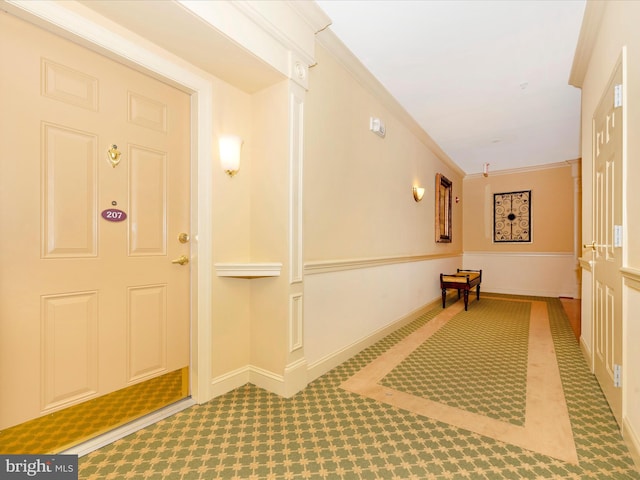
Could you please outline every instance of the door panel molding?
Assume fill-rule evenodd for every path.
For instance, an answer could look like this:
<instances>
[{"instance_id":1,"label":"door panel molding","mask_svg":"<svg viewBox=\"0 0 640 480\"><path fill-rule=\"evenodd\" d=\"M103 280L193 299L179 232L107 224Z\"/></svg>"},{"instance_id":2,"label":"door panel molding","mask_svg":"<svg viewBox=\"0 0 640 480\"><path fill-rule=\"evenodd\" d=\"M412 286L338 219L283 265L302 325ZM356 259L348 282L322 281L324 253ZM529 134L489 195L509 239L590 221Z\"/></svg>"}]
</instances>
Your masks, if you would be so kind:
<instances>
[{"instance_id":1,"label":"door panel molding","mask_svg":"<svg viewBox=\"0 0 640 480\"><path fill-rule=\"evenodd\" d=\"M167 224L166 224L168 199L167 190L167 153L136 145L130 145L128 149L129 165L129 197L130 201L129 210L130 214L129 247L129 256L167 255Z\"/></svg>"},{"instance_id":2,"label":"door panel molding","mask_svg":"<svg viewBox=\"0 0 640 480\"><path fill-rule=\"evenodd\" d=\"M167 370L167 285L148 285L150 286L129 287L128 292L127 338L127 357L128 383L134 383L158 374Z\"/></svg>"},{"instance_id":3,"label":"door panel molding","mask_svg":"<svg viewBox=\"0 0 640 480\"><path fill-rule=\"evenodd\" d=\"M128 121L133 124L152 129L163 133L167 133L167 105L164 103L133 92L128 92Z\"/></svg>"},{"instance_id":4,"label":"door panel molding","mask_svg":"<svg viewBox=\"0 0 640 480\"><path fill-rule=\"evenodd\" d=\"M76 292L57 295L49 295L41 297L41 353L42 413L72 405L95 395L98 390L98 291Z\"/></svg>"},{"instance_id":5,"label":"door panel molding","mask_svg":"<svg viewBox=\"0 0 640 480\"><path fill-rule=\"evenodd\" d=\"M67 103L73 106L84 108L94 111L98 111L98 97L99 83L98 79L72 68L47 59L43 58L41 64L41 81L42 95L57 100Z\"/></svg>"},{"instance_id":6,"label":"door panel molding","mask_svg":"<svg viewBox=\"0 0 640 480\"><path fill-rule=\"evenodd\" d=\"M42 126L41 141L43 146L42 159L42 254L44 258L81 257L97 257L98 164L97 153L98 137L92 133L81 131L50 123L43 122ZM72 190L66 187L70 181L76 185Z\"/></svg>"}]
</instances>

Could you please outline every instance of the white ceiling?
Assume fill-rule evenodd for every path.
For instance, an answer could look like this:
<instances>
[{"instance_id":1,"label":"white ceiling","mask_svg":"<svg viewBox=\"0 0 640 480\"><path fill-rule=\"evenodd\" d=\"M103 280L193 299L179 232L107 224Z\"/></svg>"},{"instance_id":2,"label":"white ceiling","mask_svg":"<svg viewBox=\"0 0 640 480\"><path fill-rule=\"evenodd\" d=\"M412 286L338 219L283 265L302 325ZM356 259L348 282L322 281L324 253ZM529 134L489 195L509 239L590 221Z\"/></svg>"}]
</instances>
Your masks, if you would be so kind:
<instances>
[{"instance_id":1,"label":"white ceiling","mask_svg":"<svg viewBox=\"0 0 640 480\"><path fill-rule=\"evenodd\" d=\"M469 174L480 173L485 162L490 164L490 171L514 169L573 160L579 157L580 113L580 90L568 85L568 81L585 7L585 0L501 0L495 1L459 0L316 0L332 20L330 28L462 170Z\"/></svg>"}]
</instances>

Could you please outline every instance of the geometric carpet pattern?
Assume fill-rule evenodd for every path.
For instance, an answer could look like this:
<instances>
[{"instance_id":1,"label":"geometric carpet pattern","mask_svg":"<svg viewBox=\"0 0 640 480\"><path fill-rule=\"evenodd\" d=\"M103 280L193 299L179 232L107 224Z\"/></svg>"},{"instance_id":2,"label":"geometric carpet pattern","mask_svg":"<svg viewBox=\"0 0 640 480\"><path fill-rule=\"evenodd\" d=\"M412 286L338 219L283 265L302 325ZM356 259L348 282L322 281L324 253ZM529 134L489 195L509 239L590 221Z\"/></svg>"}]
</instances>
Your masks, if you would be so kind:
<instances>
[{"instance_id":1,"label":"geometric carpet pattern","mask_svg":"<svg viewBox=\"0 0 640 480\"><path fill-rule=\"evenodd\" d=\"M464 313L461 303L451 306L366 366L341 386L347 390L441 422L572 463L577 463L577 454L553 346L546 303L538 301L517 301L493 300L485 296L482 307ZM455 368L470 369L478 373L482 372L489 377L494 367L464 367L458 357L474 359L477 364L491 365L493 361L492 351L511 351L509 335L484 335L480 329L490 323L499 324L503 322L497 315L505 303L528 303L530 314L515 316L512 321L529 325L529 341L524 349L526 361L518 367L523 371L516 375L524 380L515 385L515 389L526 392L526 399L522 407L523 423L518 425L440 402L440 398L423 391L416 395L385 386L385 380L397 370L407 371L406 364L413 364L416 378L432 375L423 372L430 368L411 360L417 351L431 351L430 358L440 358L440 367L455 376ZM466 352L462 353L463 348L473 344L468 337L484 337L490 346L484 350L488 355L484 357ZM472 406L474 399L465 389L456 387L443 390L457 392L463 399L449 404ZM510 396L510 386L501 385L501 389L492 391L490 397L496 399L503 397L502 403L507 403ZM481 399L476 400L481 404L487 404ZM448 395L443 398L448 401L452 396ZM466 333L464 337L457 334Z\"/></svg>"},{"instance_id":2,"label":"geometric carpet pattern","mask_svg":"<svg viewBox=\"0 0 640 480\"><path fill-rule=\"evenodd\" d=\"M568 462L356 393L345 390L342 385L438 317L444 311L438 307L389 335L308 385L303 391L287 399L248 384L201 405L196 405L79 459L79 478L88 479L460 479L640 479L614 419L595 378L589 371L559 300L554 298L502 296L503 300L544 301L548 315L548 325L577 455L577 462ZM501 393L487 393L487 404L501 405L507 388L499 384L492 386ZM503 407L495 407L501 420L520 417L522 403L512 413ZM409 366L388 382L408 384ZM468 408L469 400L455 400L455 408ZM469 312L485 303L485 297L469 306ZM518 351L508 354L518 359ZM523 382L514 378L514 386Z\"/></svg>"},{"instance_id":3,"label":"geometric carpet pattern","mask_svg":"<svg viewBox=\"0 0 640 480\"><path fill-rule=\"evenodd\" d=\"M525 422L527 375L527 363L530 303L522 302L498 301L483 298L482 302L474 303L472 311L462 311L448 322L446 328L441 329L415 349L407 358L382 379L382 385L453 407L522 426ZM455 351L450 350L455 345Z\"/></svg>"}]
</instances>

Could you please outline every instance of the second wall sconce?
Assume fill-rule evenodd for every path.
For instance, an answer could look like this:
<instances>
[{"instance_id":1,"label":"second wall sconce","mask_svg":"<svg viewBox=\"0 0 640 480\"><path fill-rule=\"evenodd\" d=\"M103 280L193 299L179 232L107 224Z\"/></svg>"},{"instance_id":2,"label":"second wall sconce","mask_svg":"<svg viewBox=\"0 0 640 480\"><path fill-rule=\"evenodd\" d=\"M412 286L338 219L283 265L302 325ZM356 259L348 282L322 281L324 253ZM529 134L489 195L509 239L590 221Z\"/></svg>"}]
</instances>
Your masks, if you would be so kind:
<instances>
[{"instance_id":1,"label":"second wall sconce","mask_svg":"<svg viewBox=\"0 0 640 480\"><path fill-rule=\"evenodd\" d=\"M420 202L422 200L424 193L425 189L422 187L416 187L414 186L412 190L414 199L416 202Z\"/></svg>"},{"instance_id":2,"label":"second wall sconce","mask_svg":"<svg viewBox=\"0 0 640 480\"><path fill-rule=\"evenodd\" d=\"M239 171L240 163L240 153L243 142L240 136L226 135L219 138L219 150L221 167L231 178Z\"/></svg>"},{"instance_id":3,"label":"second wall sconce","mask_svg":"<svg viewBox=\"0 0 640 480\"><path fill-rule=\"evenodd\" d=\"M488 177L489 173L489 163L484 163L483 166L483 175L484 177Z\"/></svg>"}]
</instances>

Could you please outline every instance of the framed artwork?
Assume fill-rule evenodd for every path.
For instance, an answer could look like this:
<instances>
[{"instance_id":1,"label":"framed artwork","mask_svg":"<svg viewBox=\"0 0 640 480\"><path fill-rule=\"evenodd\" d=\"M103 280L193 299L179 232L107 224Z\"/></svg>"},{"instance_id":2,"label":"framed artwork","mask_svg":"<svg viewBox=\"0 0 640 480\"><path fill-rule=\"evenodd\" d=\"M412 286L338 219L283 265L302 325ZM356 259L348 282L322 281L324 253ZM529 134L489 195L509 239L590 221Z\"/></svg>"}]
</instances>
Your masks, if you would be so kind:
<instances>
[{"instance_id":1,"label":"framed artwork","mask_svg":"<svg viewBox=\"0 0 640 480\"><path fill-rule=\"evenodd\" d=\"M441 174L436 174L435 205L435 239L437 243L450 243L452 240L452 221L451 217L452 205L452 182Z\"/></svg>"},{"instance_id":2,"label":"framed artwork","mask_svg":"<svg viewBox=\"0 0 640 480\"><path fill-rule=\"evenodd\" d=\"M524 243L532 241L531 208L531 190L494 194L494 242L511 242Z\"/></svg>"}]
</instances>

